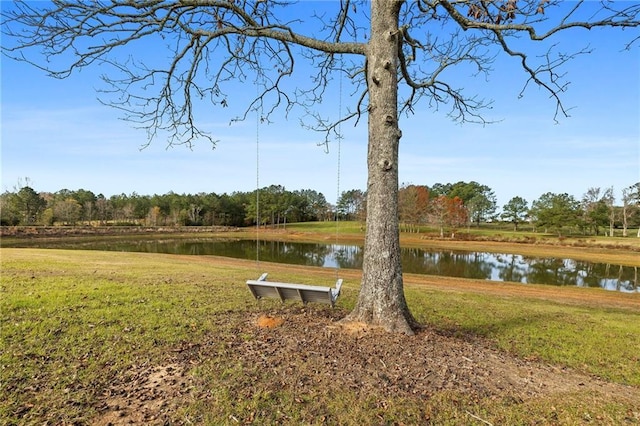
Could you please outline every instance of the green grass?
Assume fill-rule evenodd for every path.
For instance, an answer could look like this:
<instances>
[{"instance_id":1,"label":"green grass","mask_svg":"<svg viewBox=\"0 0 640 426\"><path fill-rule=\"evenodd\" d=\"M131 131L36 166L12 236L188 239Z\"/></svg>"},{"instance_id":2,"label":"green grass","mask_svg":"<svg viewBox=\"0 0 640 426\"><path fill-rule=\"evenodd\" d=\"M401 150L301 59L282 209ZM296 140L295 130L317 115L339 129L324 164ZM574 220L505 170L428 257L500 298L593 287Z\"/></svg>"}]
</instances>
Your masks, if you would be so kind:
<instances>
[{"instance_id":1,"label":"green grass","mask_svg":"<svg viewBox=\"0 0 640 426\"><path fill-rule=\"evenodd\" d=\"M6 419L21 406L35 406L29 411L38 418L37 411L45 412L55 407L69 411L68 416L81 419L91 413L73 412L74 405L82 412L85 408L78 402L95 398L97 390L105 387L112 378L112 367L120 368L162 358L169 348L185 340L201 340L204 332L212 329L216 313L232 309L243 309L240 292L220 292L223 281L242 283L240 275L225 276L224 270L215 270L220 281L216 289L207 284L209 271L204 268L192 268L189 262L182 262L151 255L90 252L39 251L33 250L17 251L25 255L8 259L3 249L2 270L2 325L1 336L4 348L1 358L3 381L4 402L0 402L0 418ZM204 296L210 291L218 291L213 304Z\"/></svg>"},{"instance_id":2,"label":"green grass","mask_svg":"<svg viewBox=\"0 0 640 426\"><path fill-rule=\"evenodd\" d=\"M523 358L543 360L554 364L566 366L619 383L640 387L640 312L626 309L599 308L568 305L541 300L491 296L476 294L457 294L453 297L449 293L408 288L407 297L414 314L420 322L432 324L441 331L461 336L468 335L489 338L500 348Z\"/></svg>"},{"instance_id":3,"label":"green grass","mask_svg":"<svg viewBox=\"0 0 640 426\"><path fill-rule=\"evenodd\" d=\"M287 224L287 229L292 231L325 233L329 235L334 234L337 232L341 234L363 234L364 230L364 226L361 222L353 221L340 221L337 223L334 221L325 221L321 222L308 222Z\"/></svg>"},{"instance_id":4,"label":"green grass","mask_svg":"<svg viewBox=\"0 0 640 426\"><path fill-rule=\"evenodd\" d=\"M512 225L500 223L484 224L479 227L474 225L456 230L456 239L460 240L471 239L482 241L511 242L516 243L544 244L585 247L583 246L596 246L640 249L640 239L635 237L637 229L628 230L628 237L621 237L621 230L617 230L614 237L572 234L559 237L554 233L534 232L530 226L521 226L519 230L515 231ZM336 231L341 238L347 238L358 235L363 236L365 226L362 222L352 221L332 222L322 222L291 223L286 225L286 229L290 231L331 235L335 235ZM417 226L418 233L401 232L401 238L413 238L425 236L439 238L440 229L428 226ZM450 231L445 230L445 237L450 236ZM401 225L401 231L405 230Z\"/></svg>"},{"instance_id":5,"label":"green grass","mask_svg":"<svg viewBox=\"0 0 640 426\"><path fill-rule=\"evenodd\" d=\"M2 266L0 312L2 349L0 356L0 424L89 424L97 413L96 402L112 383L125 380L123 373L139 365L161 365L169 360L178 346L206 344L211 336L234 336L236 331L227 316L250 317L279 304L268 302L258 304L249 299L244 281L260 272L254 263L238 261L219 263L203 258L135 253L23 249L1 249ZM261 387L261 373L237 363L222 346L218 356L202 361L190 374L198 378L197 386L208 391L206 399L191 400L177 411L182 422L189 419L206 424L234 424L255 414L257 424L323 424L323 419L332 424L415 424L429 421L439 424L480 424L469 415L492 419L497 424L584 424L588 419L595 424L640 423L640 408L617 401L609 401L585 394L567 395L522 403L499 400L469 401L464 395L441 393L426 401L400 397L381 401L378 395L362 395L347 389L332 392L314 387L301 396L286 388L276 391ZM497 347L525 358L569 367L619 383L640 387L640 312L629 309L587 307L545 301L407 287L407 297L415 317L446 334L487 338ZM278 266L280 280L311 282L314 274L329 274L319 270ZM347 280L338 308L346 311L352 307L357 293L357 280Z\"/></svg>"}]
</instances>

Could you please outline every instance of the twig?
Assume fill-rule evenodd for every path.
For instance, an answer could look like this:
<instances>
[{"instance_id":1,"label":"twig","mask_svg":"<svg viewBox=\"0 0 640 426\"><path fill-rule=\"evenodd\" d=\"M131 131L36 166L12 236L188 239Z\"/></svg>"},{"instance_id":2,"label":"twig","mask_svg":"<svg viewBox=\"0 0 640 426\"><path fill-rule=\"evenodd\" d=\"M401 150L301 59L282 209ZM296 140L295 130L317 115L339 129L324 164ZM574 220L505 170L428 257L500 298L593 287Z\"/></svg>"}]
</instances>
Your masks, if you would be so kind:
<instances>
[{"instance_id":1,"label":"twig","mask_svg":"<svg viewBox=\"0 0 640 426\"><path fill-rule=\"evenodd\" d=\"M467 410L466 413L473 418L487 425L492 426L493 426L493 424L481 418L480 417L473 414Z\"/></svg>"}]
</instances>

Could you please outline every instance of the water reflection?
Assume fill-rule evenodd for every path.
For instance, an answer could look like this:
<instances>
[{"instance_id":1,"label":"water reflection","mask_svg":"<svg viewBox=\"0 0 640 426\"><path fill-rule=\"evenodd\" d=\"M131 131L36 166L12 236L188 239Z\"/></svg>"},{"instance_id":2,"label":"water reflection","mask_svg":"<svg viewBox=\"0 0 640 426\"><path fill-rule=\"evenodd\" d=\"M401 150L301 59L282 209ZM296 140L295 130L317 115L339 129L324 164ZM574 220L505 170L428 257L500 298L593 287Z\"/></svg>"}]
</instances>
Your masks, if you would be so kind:
<instances>
[{"instance_id":1,"label":"water reflection","mask_svg":"<svg viewBox=\"0 0 640 426\"><path fill-rule=\"evenodd\" d=\"M444 250L436 251L414 248L406 248L402 250L403 272L411 273L526 283L587 287L599 287L609 290L628 292L639 292L638 267L634 267L556 258L540 258L511 254L500 254ZM76 242L44 242L40 241L20 242L20 246L141 252L220 256L308 266L351 268L358 269L362 267L363 250L360 246L300 243L291 242L242 240L180 239L138 241L120 240L103 240Z\"/></svg>"}]
</instances>

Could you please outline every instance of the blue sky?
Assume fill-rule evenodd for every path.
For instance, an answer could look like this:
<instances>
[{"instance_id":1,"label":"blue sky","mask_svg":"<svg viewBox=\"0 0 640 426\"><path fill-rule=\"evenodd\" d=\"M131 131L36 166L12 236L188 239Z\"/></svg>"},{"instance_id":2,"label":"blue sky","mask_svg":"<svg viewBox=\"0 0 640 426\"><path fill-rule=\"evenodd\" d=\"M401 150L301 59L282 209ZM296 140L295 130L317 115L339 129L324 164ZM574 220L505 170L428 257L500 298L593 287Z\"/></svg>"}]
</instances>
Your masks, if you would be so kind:
<instances>
[{"instance_id":1,"label":"blue sky","mask_svg":"<svg viewBox=\"0 0 640 426\"><path fill-rule=\"evenodd\" d=\"M219 142L214 150L206 141L189 149L181 146L169 148L159 139L143 150L147 134L122 119L118 111L98 103L96 89L103 87L97 69L85 69L64 80L51 79L35 68L3 57L1 65L1 97L2 191L9 190L26 177L37 191L49 191L85 189L108 196L123 193L151 194L250 191L256 188L256 138L260 148L259 186L281 184L289 190L313 189L321 192L334 203L338 189L337 146L334 142L327 154L318 144L322 136L301 127L297 116L275 115L273 124L258 126L254 117L230 126L230 117L213 108L199 111ZM464 87L467 94L477 93L494 100L493 107L485 117L498 122L485 126L453 123L443 111L431 111L426 103L419 104L414 115L401 117L400 182L418 184L450 183L474 180L493 189L501 206L514 196L521 196L531 202L545 192L568 193L580 199L589 187L613 187L619 203L622 189L640 180L640 50L620 51L632 33L572 31L554 40L569 50L590 45L595 52L579 57L563 68L571 85L562 98L572 117L554 121L555 103L543 92L531 86L522 98L517 97L526 79L514 58L499 57L488 80L461 74L455 84ZM340 155L339 190L366 189L366 119L356 126L344 124ZM341 101L336 89L320 108L336 108ZM255 94L255 87L245 87L236 97L244 100ZM344 108L355 101L345 89L341 100Z\"/></svg>"}]
</instances>

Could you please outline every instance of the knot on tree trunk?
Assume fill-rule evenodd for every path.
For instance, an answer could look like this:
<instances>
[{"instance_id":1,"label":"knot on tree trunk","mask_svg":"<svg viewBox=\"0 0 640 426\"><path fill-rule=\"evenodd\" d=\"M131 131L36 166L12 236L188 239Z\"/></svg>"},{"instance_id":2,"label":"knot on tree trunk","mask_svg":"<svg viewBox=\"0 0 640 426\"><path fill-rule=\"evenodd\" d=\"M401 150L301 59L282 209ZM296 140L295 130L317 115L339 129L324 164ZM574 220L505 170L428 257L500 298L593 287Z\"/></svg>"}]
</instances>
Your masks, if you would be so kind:
<instances>
[{"instance_id":1,"label":"knot on tree trunk","mask_svg":"<svg viewBox=\"0 0 640 426\"><path fill-rule=\"evenodd\" d=\"M390 171L393 167L393 162L387 159L383 160L382 159L379 163L380 166L383 171Z\"/></svg>"}]
</instances>

